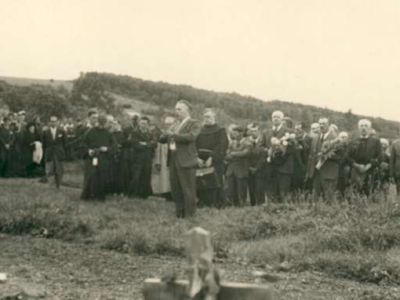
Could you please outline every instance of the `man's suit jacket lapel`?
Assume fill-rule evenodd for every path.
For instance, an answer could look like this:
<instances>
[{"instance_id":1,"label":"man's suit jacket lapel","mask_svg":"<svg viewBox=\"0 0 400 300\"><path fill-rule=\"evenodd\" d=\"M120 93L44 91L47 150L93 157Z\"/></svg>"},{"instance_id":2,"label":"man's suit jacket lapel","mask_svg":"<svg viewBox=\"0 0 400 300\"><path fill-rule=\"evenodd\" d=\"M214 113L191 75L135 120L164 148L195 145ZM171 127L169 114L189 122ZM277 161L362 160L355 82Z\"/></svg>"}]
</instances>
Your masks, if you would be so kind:
<instances>
[{"instance_id":1,"label":"man's suit jacket lapel","mask_svg":"<svg viewBox=\"0 0 400 300\"><path fill-rule=\"evenodd\" d=\"M317 135L319 136L315 136L312 141L312 151L313 155L317 155L318 151L319 151L320 145L322 141L322 139L321 135Z\"/></svg>"},{"instance_id":2,"label":"man's suit jacket lapel","mask_svg":"<svg viewBox=\"0 0 400 300\"><path fill-rule=\"evenodd\" d=\"M277 132L276 131L275 137L280 138L282 138L284 135L286 131L286 128L282 125Z\"/></svg>"},{"instance_id":3,"label":"man's suit jacket lapel","mask_svg":"<svg viewBox=\"0 0 400 300\"><path fill-rule=\"evenodd\" d=\"M369 156L374 154L376 153L370 153L375 151L375 143L374 145L375 140L373 139L374 138L368 137L367 142L367 153Z\"/></svg>"},{"instance_id":4,"label":"man's suit jacket lapel","mask_svg":"<svg viewBox=\"0 0 400 300\"><path fill-rule=\"evenodd\" d=\"M192 119L191 118L189 119L183 124L182 125L179 129L178 132L178 134L183 133L189 131L187 130L189 125L190 125Z\"/></svg>"},{"instance_id":5,"label":"man's suit jacket lapel","mask_svg":"<svg viewBox=\"0 0 400 300\"><path fill-rule=\"evenodd\" d=\"M52 136L50 129L49 127L49 129L45 131L45 138L47 142L48 143L53 141Z\"/></svg>"},{"instance_id":6,"label":"man's suit jacket lapel","mask_svg":"<svg viewBox=\"0 0 400 300\"><path fill-rule=\"evenodd\" d=\"M52 129L49 127L46 133L49 141L54 142L57 136L57 128L54 136L53 138L53 136Z\"/></svg>"}]
</instances>

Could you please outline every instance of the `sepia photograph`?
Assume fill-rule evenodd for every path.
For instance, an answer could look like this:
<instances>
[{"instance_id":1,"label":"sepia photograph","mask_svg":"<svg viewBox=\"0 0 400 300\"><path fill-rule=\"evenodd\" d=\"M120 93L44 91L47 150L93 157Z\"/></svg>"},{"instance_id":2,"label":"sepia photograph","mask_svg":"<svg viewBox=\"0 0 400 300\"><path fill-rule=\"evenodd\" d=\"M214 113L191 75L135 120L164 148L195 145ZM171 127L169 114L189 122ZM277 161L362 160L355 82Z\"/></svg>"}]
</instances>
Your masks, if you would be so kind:
<instances>
[{"instance_id":1,"label":"sepia photograph","mask_svg":"<svg viewBox=\"0 0 400 300\"><path fill-rule=\"evenodd\" d=\"M175 0L0 0L0 300L351 300L400 300L400 0Z\"/></svg>"}]
</instances>

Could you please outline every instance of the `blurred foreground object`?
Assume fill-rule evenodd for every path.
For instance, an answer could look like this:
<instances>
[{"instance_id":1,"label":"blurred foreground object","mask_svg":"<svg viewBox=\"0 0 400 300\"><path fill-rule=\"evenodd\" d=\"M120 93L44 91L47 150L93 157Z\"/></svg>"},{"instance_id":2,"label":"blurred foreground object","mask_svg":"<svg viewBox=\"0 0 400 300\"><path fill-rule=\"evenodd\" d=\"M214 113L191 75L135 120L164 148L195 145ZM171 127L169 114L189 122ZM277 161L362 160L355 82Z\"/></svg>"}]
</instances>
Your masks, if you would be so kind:
<instances>
[{"instance_id":1,"label":"blurred foreground object","mask_svg":"<svg viewBox=\"0 0 400 300\"><path fill-rule=\"evenodd\" d=\"M186 251L189 263L188 274L190 280L176 280L175 276L169 276L167 281L155 278L145 280L143 293L145 300L186 300L190 299L197 300L273 300L277 298L271 288L264 285L220 282L218 273L212 263L213 257L213 251L209 232L199 227L190 230L186 235Z\"/></svg>"}]
</instances>

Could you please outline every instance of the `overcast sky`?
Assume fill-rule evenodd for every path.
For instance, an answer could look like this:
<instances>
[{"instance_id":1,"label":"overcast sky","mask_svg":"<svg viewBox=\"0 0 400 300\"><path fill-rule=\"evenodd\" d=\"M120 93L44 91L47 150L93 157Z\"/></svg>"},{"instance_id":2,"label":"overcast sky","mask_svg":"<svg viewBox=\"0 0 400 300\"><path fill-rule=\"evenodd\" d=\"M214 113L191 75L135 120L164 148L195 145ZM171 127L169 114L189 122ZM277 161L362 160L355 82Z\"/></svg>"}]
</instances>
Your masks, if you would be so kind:
<instances>
[{"instance_id":1,"label":"overcast sky","mask_svg":"<svg viewBox=\"0 0 400 300\"><path fill-rule=\"evenodd\" d=\"M156 1L144 0L0 0L0 75L8 76L61 79L72 79L77 77L80 71L95 71L125 74L146 79L188 84L201 88L240 93L255 96L266 100L279 99L321 106L343 111L351 109L355 112L400 120L400 0L162 0Z\"/></svg>"}]
</instances>

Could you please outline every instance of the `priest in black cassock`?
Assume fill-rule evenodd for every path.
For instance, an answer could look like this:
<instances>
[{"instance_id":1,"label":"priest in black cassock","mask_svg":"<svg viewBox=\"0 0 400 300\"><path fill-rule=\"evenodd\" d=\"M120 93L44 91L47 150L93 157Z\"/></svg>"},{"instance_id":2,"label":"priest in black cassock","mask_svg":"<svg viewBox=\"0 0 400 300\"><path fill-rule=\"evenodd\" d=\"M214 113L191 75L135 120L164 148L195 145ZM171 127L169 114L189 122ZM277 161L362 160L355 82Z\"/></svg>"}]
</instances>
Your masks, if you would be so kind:
<instances>
[{"instance_id":1,"label":"priest in black cassock","mask_svg":"<svg viewBox=\"0 0 400 300\"><path fill-rule=\"evenodd\" d=\"M203 118L204 123L199 135L197 136L196 145L198 156L198 169L203 170L211 170L211 173L200 176L197 176L197 193L199 200L198 206L222 207L225 203L225 196L223 192L223 185L224 163L225 154L228 146L228 138L225 128L219 126L216 122L216 112L209 108L204 111Z\"/></svg>"},{"instance_id":2,"label":"priest in black cassock","mask_svg":"<svg viewBox=\"0 0 400 300\"><path fill-rule=\"evenodd\" d=\"M363 119L358 122L359 136L352 141L349 152L349 159L352 165L352 180L355 187L358 192L367 196L374 192L377 185L376 180L376 172L382 160L382 150L380 140L371 134L372 130L371 123L369 120Z\"/></svg>"},{"instance_id":3,"label":"priest in black cassock","mask_svg":"<svg viewBox=\"0 0 400 300\"><path fill-rule=\"evenodd\" d=\"M139 119L138 128L132 135L132 145L135 155L132 161L132 171L131 169L132 179L129 191L130 191L129 195L138 197L142 199L148 198L152 194L151 185L151 179L152 161L157 143L157 141L154 135L150 130L150 118L144 116Z\"/></svg>"},{"instance_id":4,"label":"priest in black cassock","mask_svg":"<svg viewBox=\"0 0 400 300\"><path fill-rule=\"evenodd\" d=\"M98 125L88 131L83 140L85 164L85 175L83 191L82 190L81 199L88 200L104 200L107 192L107 186L111 160L111 154L114 147L114 139L112 133L107 128L107 118L104 116L98 116Z\"/></svg>"}]
</instances>

